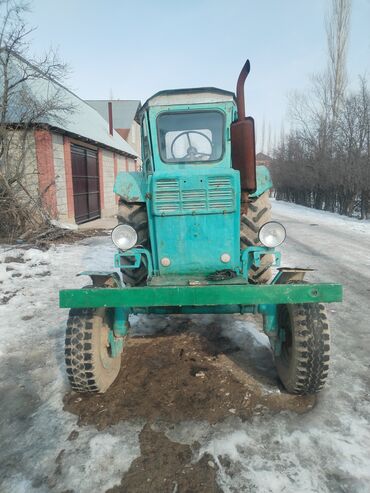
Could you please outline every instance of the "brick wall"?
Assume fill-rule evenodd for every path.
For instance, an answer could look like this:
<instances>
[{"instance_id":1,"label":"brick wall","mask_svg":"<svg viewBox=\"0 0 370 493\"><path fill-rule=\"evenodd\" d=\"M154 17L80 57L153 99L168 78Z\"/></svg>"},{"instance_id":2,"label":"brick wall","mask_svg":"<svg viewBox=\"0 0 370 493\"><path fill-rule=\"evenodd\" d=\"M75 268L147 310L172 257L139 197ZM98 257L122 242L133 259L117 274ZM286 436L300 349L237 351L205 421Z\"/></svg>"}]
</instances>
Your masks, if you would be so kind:
<instances>
[{"instance_id":1,"label":"brick wall","mask_svg":"<svg viewBox=\"0 0 370 493\"><path fill-rule=\"evenodd\" d=\"M39 192L44 208L49 212L52 217L57 217L57 209L56 188L53 151L52 136L51 132L44 130L35 130L34 134L35 136L36 153L38 172Z\"/></svg>"},{"instance_id":2,"label":"brick wall","mask_svg":"<svg viewBox=\"0 0 370 493\"><path fill-rule=\"evenodd\" d=\"M118 155L117 158L117 165L118 173L121 172L127 171L126 159L124 156L120 155Z\"/></svg>"},{"instance_id":3,"label":"brick wall","mask_svg":"<svg viewBox=\"0 0 370 493\"><path fill-rule=\"evenodd\" d=\"M125 139L130 146L135 150L139 157L141 156L141 128L139 124L135 121L133 121L130 129L129 130L127 137Z\"/></svg>"},{"instance_id":4,"label":"brick wall","mask_svg":"<svg viewBox=\"0 0 370 493\"><path fill-rule=\"evenodd\" d=\"M63 138L64 161L65 167L65 181L67 201L68 219L69 222L75 222L74 202L73 191L72 169L71 152L71 145L70 140L66 135Z\"/></svg>"},{"instance_id":5,"label":"brick wall","mask_svg":"<svg viewBox=\"0 0 370 493\"><path fill-rule=\"evenodd\" d=\"M10 144L9 154L14 161L15 164L22 162L24 166L24 171L22 179L22 182L29 195L37 201L39 196L39 185L36 152L35 133L32 131L28 132L24 142L24 132L15 130L12 137ZM27 202L29 197L25 197Z\"/></svg>"},{"instance_id":6,"label":"brick wall","mask_svg":"<svg viewBox=\"0 0 370 493\"><path fill-rule=\"evenodd\" d=\"M32 173L31 158L32 152L30 152L29 169L29 182L35 190L35 198L41 192L43 196L43 202L45 207L54 217L66 222L74 223L74 205L70 138L44 130L37 130L31 134L30 148L34 155L34 166L37 171ZM101 203L101 217L109 217L115 215L117 210L117 198L113 191L114 182L118 173L122 171L136 171L136 160L99 148L98 153ZM81 147L85 146L81 141Z\"/></svg>"},{"instance_id":7,"label":"brick wall","mask_svg":"<svg viewBox=\"0 0 370 493\"><path fill-rule=\"evenodd\" d=\"M64 152L64 139L62 135L58 134L52 134L52 142L54 161L54 165L56 189L56 200L57 206L58 218L63 221L64 220L75 219L73 218L69 218L68 213L67 191L66 172L65 168L66 166Z\"/></svg>"},{"instance_id":8,"label":"brick wall","mask_svg":"<svg viewBox=\"0 0 370 493\"><path fill-rule=\"evenodd\" d=\"M127 162L127 171L137 171L136 162L134 159L130 158L126 158Z\"/></svg>"},{"instance_id":9,"label":"brick wall","mask_svg":"<svg viewBox=\"0 0 370 493\"><path fill-rule=\"evenodd\" d=\"M102 216L110 216L116 214L116 202L115 195L113 189L115 178L114 153L107 150L103 149L101 150L102 160L103 183L104 197L104 206L102 209ZM117 162L117 169L118 167L118 160Z\"/></svg>"}]
</instances>

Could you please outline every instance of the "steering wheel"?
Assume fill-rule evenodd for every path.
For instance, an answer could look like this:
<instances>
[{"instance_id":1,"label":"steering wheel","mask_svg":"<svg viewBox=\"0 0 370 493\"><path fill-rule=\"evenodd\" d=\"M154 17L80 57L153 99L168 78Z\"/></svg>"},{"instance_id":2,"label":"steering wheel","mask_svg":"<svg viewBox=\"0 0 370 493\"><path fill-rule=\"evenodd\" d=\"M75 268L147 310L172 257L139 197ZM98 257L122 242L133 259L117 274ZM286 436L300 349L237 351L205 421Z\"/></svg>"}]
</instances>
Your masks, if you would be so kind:
<instances>
[{"instance_id":1,"label":"steering wheel","mask_svg":"<svg viewBox=\"0 0 370 493\"><path fill-rule=\"evenodd\" d=\"M196 158L205 156L210 157L212 153L199 152L195 146L191 144L190 134L196 134L201 136L208 141L212 150L212 142L208 136L201 132L192 130L182 132L176 136L171 145L171 153L174 159L196 160ZM185 155L181 157L175 156L174 151L174 146L176 142L179 138L184 135L188 136L187 137L188 143L189 146Z\"/></svg>"}]
</instances>

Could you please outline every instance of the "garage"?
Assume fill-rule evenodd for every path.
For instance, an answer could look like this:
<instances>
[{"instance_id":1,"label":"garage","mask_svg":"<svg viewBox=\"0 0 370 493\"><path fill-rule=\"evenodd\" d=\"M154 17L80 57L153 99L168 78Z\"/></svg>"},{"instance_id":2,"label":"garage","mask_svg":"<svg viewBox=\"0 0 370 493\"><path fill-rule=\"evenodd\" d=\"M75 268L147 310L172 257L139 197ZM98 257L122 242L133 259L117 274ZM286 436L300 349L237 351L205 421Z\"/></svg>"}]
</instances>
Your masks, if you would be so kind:
<instances>
[{"instance_id":1,"label":"garage","mask_svg":"<svg viewBox=\"0 0 370 493\"><path fill-rule=\"evenodd\" d=\"M96 150L72 144L71 149L72 172L73 192L75 219L76 224L80 224L95 219L100 218L101 214L100 206L99 175L98 154Z\"/></svg>"}]
</instances>

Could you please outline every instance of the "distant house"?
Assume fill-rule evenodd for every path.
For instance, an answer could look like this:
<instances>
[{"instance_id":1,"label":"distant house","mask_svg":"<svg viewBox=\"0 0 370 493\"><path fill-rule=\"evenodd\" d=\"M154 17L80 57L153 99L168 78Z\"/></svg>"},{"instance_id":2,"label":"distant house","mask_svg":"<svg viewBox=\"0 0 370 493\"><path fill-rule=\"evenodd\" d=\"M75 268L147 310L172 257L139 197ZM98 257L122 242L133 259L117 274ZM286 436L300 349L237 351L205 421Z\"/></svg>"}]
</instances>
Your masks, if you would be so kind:
<instances>
[{"instance_id":1,"label":"distant house","mask_svg":"<svg viewBox=\"0 0 370 493\"><path fill-rule=\"evenodd\" d=\"M258 152L256 156L256 164L259 165L264 165L268 167L270 166L272 162L272 158L269 156L261 152Z\"/></svg>"},{"instance_id":2,"label":"distant house","mask_svg":"<svg viewBox=\"0 0 370 493\"><path fill-rule=\"evenodd\" d=\"M139 100L85 100L91 106L109 123L109 104L111 104L112 112L112 126L128 143L136 152L139 157L141 154L140 125L135 120L135 116L141 104Z\"/></svg>"},{"instance_id":3,"label":"distant house","mask_svg":"<svg viewBox=\"0 0 370 493\"><path fill-rule=\"evenodd\" d=\"M28 191L37 198L41 197L44 206L54 218L78 224L98 218L111 216L116 212L117 200L113 190L114 179L119 171L135 170L138 154L116 130L110 128L106 120L92 107L72 92L50 78L43 77L24 81L23 93L31 96L30 101L43 101L44 95L54 91L70 105L72 109L68 114L56 119L50 118L34 122L29 130L27 154L25 158L25 182ZM19 98L14 97L8 111L6 124L18 131L22 125L17 116L21 111ZM21 78L25 66L29 65L23 58L13 55L11 67L14 81ZM0 97L3 89L0 85Z\"/></svg>"}]
</instances>

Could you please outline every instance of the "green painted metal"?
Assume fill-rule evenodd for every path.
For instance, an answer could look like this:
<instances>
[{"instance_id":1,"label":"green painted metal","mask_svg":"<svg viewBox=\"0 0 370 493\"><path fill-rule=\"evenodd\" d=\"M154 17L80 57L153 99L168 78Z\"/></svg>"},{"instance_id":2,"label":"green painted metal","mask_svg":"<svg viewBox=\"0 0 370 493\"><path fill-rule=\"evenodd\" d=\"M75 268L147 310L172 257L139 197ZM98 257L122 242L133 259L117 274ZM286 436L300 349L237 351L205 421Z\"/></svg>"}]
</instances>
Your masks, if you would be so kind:
<instances>
[{"instance_id":1,"label":"green painted metal","mask_svg":"<svg viewBox=\"0 0 370 493\"><path fill-rule=\"evenodd\" d=\"M271 346L276 356L279 356L281 351L281 342L279 336L279 332L277 310L278 305L274 304L260 304L256 310L263 315L263 329L265 333L269 338Z\"/></svg>"},{"instance_id":2,"label":"green painted metal","mask_svg":"<svg viewBox=\"0 0 370 493\"><path fill-rule=\"evenodd\" d=\"M230 285L159 287L141 287L133 288L64 290L60 291L60 307L64 308L71 307L97 307L101 306L114 307L189 306L222 305L240 305L274 304L297 303L330 302L342 301L342 286L338 284L294 284L276 285Z\"/></svg>"},{"instance_id":3,"label":"green painted metal","mask_svg":"<svg viewBox=\"0 0 370 493\"><path fill-rule=\"evenodd\" d=\"M210 306L188 306L166 307L134 307L131 309L131 313L136 314L158 314L162 315L167 314L220 314L225 315L238 313L242 314L249 313L257 313L258 309L258 306L252 305L216 305Z\"/></svg>"},{"instance_id":4,"label":"green painted metal","mask_svg":"<svg viewBox=\"0 0 370 493\"><path fill-rule=\"evenodd\" d=\"M215 285L220 286L220 284L225 285L248 285L248 281L239 275L235 277L228 279L223 280L222 283L220 281L210 280L206 276L202 275L193 276L185 275L169 275L165 276L155 276L149 281L148 285L152 287L161 286L196 286Z\"/></svg>"},{"instance_id":5,"label":"green painted metal","mask_svg":"<svg viewBox=\"0 0 370 493\"><path fill-rule=\"evenodd\" d=\"M239 233L240 229L240 186L239 173L231 168L231 153L229 127L235 116L235 105L233 101L217 103L149 107L143 121L147 134L146 153L143 159L145 164L144 169L148 182L147 206L153 265L154 271L160 275L181 274L206 274L226 268L234 270L240 267ZM196 163L166 163L162 161L158 148L157 117L167 112L182 112L186 110L190 111L203 110L215 110L223 115L225 120L224 131L224 152L219 162L200 161ZM226 264L221 261L221 256L226 253L230 256L230 261ZM164 257L170 260L169 265L163 266L161 261Z\"/></svg>"},{"instance_id":6,"label":"green painted metal","mask_svg":"<svg viewBox=\"0 0 370 493\"><path fill-rule=\"evenodd\" d=\"M110 330L108 334L108 340L110 348L110 353L112 358L114 358L120 354L122 354L121 353L123 349L123 338L121 337L115 337L113 330Z\"/></svg>"},{"instance_id":7,"label":"green painted metal","mask_svg":"<svg viewBox=\"0 0 370 493\"><path fill-rule=\"evenodd\" d=\"M113 358L117 356L122 352L124 344L124 337L126 336L130 326L129 321L129 316L132 310L122 307L114 307L114 315L113 326L109 329L108 339L110 346L111 355Z\"/></svg>"},{"instance_id":8,"label":"green painted metal","mask_svg":"<svg viewBox=\"0 0 370 493\"><path fill-rule=\"evenodd\" d=\"M167 173L160 172L155 174L151 182L152 208L153 215L162 217L169 216L214 214L223 214L232 213L238 210L237 204L239 181L238 172L232 169L222 170L210 168L206 170L202 167L191 171L184 170Z\"/></svg>"},{"instance_id":9,"label":"green painted metal","mask_svg":"<svg viewBox=\"0 0 370 493\"><path fill-rule=\"evenodd\" d=\"M272 335L276 335L278 330L277 319L276 304L258 304L258 313L262 314L264 318L264 330L266 334L270 336Z\"/></svg>"},{"instance_id":10,"label":"green painted metal","mask_svg":"<svg viewBox=\"0 0 370 493\"><path fill-rule=\"evenodd\" d=\"M281 262L281 254L273 248L269 248L264 246L252 246L254 247L249 247L243 250L241 256L241 266L242 274L245 279L248 279L248 274L251 268L254 264L256 267L260 267L261 257L264 255L268 254L274 257L274 262L272 265L275 267L279 267Z\"/></svg>"},{"instance_id":11,"label":"green painted metal","mask_svg":"<svg viewBox=\"0 0 370 493\"><path fill-rule=\"evenodd\" d=\"M131 311L129 309L122 307L116 307L115 310L114 320L113 327L113 332L116 338L117 337L123 337L128 334L127 333L129 329L129 315Z\"/></svg>"},{"instance_id":12,"label":"green painted metal","mask_svg":"<svg viewBox=\"0 0 370 493\"><path fill-rule=\"evenodd\" d=\"M151 149L152 153L155 172L175 173L181 170L187 170L188 175L192 175L193 171L199 168L203 168L203 171L210 169L231 168L231 143L229 130L232 122L235 118L235 104L232 100L227 102L192 104L182 104L166 106L153 106L149 108L147 116L152 145ZM210 163L206 161L200 161L196 163L173 163L169 164L162 161L158 148L157 119L158 115L169 112L198 111L204 110L221 112L225 116L224 133L224 153L219 161Z\"/></svg>"},{"instance_id":13,"label":"green painted metal","mask_svg":"<svg viewBox=\"0 0 370 493\"><path fill-rule=\"evenodd\" d=\"M257 190L254 193L249 195L251 198L255 198L260 196L266 191L272 188L273 186L272 180L271 177L269 170L266 166L262 165L258 165L256 168Z\"/></svg>"},{"instance_id":14,"label":"green painted metal","mask_svg":"<svg viewBox=\"0 0 370 493\"><path fill-rule=\"evenodd\" d=\"M184 170L172 171L171 165L167 165L170 171L155 173L150 179L149 188L151 192L147 204L154 269L161 275L178 274L206 274L226 268L239 270L240 262L239 232L240 228L240 192L239 173L232 169L215 169L211 167L205 172L204 167L196 167L190 171ZM231 257L229 263L222 263L221 256L226 253ZM170 258L170 263L167 267L161 264L161 258ZM224 204L224 208L218 206Z\"/></svg>"},{"instance_id":15,"label":"green painted metal","mask_svg":"<svg viewBox=\"0 0 370 493\"><path fill-rule=\"evenodd\" d=\"M148 279L150 279L155 273L153 269L153 265L152 258L150 251L142 247L138 247L125 251L119 251L115 254L114 261L114 266L117 268L130 269L134 269L139 268L143 261L147 267L148 273ZM121 264L121 257L134 257L134 264Z\"/></svg>"},{"instance_id":16,"label":"green painted metal","mask_svg":"<svg viewBox=\"0 0 370 493\"><path fill-rule=\"evenodd\" d=\"M141 202L145 202L146 198L147 188L147 182L143 173L141 172L121 172L117 175L113 191L127 202L132 202L136 203Z\"/></svg>"}]
</instances>

